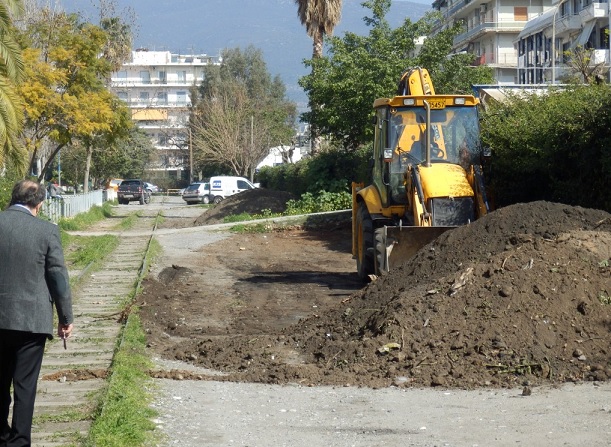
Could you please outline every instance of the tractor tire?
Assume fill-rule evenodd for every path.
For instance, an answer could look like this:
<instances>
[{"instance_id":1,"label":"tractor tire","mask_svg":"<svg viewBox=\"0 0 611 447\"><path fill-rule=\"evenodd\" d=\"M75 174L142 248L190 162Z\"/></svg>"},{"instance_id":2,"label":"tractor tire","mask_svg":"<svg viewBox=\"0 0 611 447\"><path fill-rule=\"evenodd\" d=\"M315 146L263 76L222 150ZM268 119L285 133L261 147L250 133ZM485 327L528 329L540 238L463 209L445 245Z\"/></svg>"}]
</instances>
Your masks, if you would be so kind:
<instances>
[{"instance_id":1,"label":"tractor tire","mask_svg":"<svg viewBox=\"0 0 611 447\"><path fill-rule=\"evenodd\" d=\"M369 212L364 204L359 204L356 217L357 247L357 254L356 259L358 276L364 281L369 280L370 275L375 274L373 250L374 249L373 230L373 223Z\"/></svg>"},{"instance_id":2,"label":"tractor tire","mask_svg":"<svg viewBox=\"0 0 611 447\"><path fill-rule=\"evenodd\" d=\"M376 275L380 276L383 274L387 273L386 258L386 247L384 241L384 227L376 228L374 232L374 245L375 261L374 270Z\"/></svg>"}]
</instances>

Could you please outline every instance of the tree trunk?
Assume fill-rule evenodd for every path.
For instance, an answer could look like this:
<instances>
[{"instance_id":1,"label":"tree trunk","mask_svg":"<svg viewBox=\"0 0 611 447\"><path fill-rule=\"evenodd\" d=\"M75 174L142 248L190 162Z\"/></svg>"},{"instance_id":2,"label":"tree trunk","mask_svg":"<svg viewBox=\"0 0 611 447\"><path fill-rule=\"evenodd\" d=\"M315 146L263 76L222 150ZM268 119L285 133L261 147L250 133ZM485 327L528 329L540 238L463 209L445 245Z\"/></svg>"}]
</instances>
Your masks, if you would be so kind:
<instances>
[{"instance_id":1,"label":"tree trunk","mask_svg":"<svg viewBox=\"0 0 611 447\"><path fill-rule=\"evenodd\" d=\"M311 142L310 156L314 157L320 152L321 142L321 138L316 124L317 112L320 108L319 104L311 102L309 103L312 117L310 124L310 144ZM313 38L313 60L322 57L324 37L323 31L321 29ZM315 65L312 69L313 77L316 77Z\"/></svg>"},{"instance_id":2,"label":"tree trunk","mask_svg":"<svg viewBox=\"0 0 611 447\"><path fill-rule=\"evenodd\" d=\"M55 148L47 160L44 166L39 174L37 178L39 182L43 180L46 173L55 157L58 153L58 152L66 145L62 143ZM30 172L31 172L35 158L33 156L32 159L30 166Z\"/></svg>"},{"instance_id":3,"label":"tree trunk","mask_svg":"<svg viewBox=\"0 0 611 447\"><path fill-rule=\"evenodd\" d=\"M84 177L83 192L88 194L89 176L90 168L92 156L93 149L91 144L88 144L87 147L86 165L85 168Z\"/></svg>"}]
</instances>

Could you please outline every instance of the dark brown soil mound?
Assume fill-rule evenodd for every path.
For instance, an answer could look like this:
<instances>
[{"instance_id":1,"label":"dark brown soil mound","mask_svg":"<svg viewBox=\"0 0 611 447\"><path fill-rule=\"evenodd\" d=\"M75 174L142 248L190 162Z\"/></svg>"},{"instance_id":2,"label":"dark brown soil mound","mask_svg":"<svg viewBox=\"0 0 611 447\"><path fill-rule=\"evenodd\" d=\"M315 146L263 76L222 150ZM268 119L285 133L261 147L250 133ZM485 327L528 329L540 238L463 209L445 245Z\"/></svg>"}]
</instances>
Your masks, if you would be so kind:
<instances>
[{"instance_id":1,"label":"dark brown soil mound","mask_svg":"<svg viewBox=\"0 0 611 447\"><path fill-rule=\"evenodd\" d=\"M286 209L286 203L290 200L295 198L290 192L278 191L260 188L250 190L244 191L224 199L221 203L213 206L199 217L195 220L195 225L201 225L223 223L224 218L231 215L238 215L244 213L252 215L261 214L267 209L272 213L283 213Z\"/></svg>"},{"instance_id":2,"label":"dark brown soil mound","mask_svg":"<svg viewBox=\"0 0 611 447\"><path fill-rule=\"evenodd\" d=\"M311 384L351 384L370 386L444 386L451 387L506 386L611 379L611 215L605 212L545 202L535 202L502 208L469 225L444 234L401 267L380 278L327 313L306 319L274 336L236 336L228 340L205 339L192 346L185 345L185 352L196 352L198 364L228 372L228 380L260 381L273 383L296 382Z\"/></svg>"}]
</instances>

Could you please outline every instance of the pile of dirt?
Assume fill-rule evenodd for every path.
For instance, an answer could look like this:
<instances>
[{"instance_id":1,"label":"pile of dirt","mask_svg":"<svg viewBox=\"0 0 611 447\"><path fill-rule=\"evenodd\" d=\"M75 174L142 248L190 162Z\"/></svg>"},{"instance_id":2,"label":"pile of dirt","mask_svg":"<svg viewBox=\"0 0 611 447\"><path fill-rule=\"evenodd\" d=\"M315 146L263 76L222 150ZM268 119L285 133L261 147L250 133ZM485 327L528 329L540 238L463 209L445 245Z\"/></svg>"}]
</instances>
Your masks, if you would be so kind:
<instances>
[{"instance_id":1,"label":"pile of dirt","mask_svg":"<svg viewBox=\"0 0 611 447\"><path fill-rule=\"evenodd\" d=\"M195 225L204 225L222 223L225 217L233 215L239 215L245 213L252 215L260 215L269 212L273 214L282 213L286 210L286 205L289 200L296 200L295 196L289 192L272 190L261 188L257 188L244 191L226 198L220 203L213 206L196 219Z\"/></svg>"},{"instance_id":2,"label":"pile of dirt","mask_svg":"<svg viewBox=\"0 0 611 447\"><path fill-rule=\"evenodd\" d=\"M444 234L401 267L378 279L329 310L270 335L241 335L184 340L173 355L178 359L225 372L224 380L276 383L297 382L305 384L347 384L376 387L389 386L435 386L460 387L536 385L572 381L611 380L611 215L606 212L545 202L533 202L500 209L473 223Z\"/></svg>"}]
</instances>

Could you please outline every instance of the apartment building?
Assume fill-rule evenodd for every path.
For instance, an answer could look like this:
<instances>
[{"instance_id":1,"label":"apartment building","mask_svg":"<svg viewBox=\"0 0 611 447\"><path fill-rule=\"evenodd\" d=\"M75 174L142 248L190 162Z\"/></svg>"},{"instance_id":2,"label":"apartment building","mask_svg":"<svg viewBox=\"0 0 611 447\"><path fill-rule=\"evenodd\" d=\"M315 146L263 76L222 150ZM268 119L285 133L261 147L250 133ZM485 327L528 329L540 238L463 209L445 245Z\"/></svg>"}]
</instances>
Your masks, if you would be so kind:
<instances>
[{"instance_id":1,"label":"apartment building","mask_svg":"<svg viewBox=\"0 0 611 447\"><path fill-rule=\"evenodd\" d=\"M494 69L494 76L498 84L513 84L518 82L518 53L514 44L518 40L518 36L530 20L534 19L552 8L552 0L435 0L432 7L443 15L443 19L434 33L459 22L465 25L465 31L454 38L452 53L467 52L477 55L476 65L486 64Z\"/></svg>"},{"instance_id":2,"label":"apartment building","mask_svg":"<svg viewBox=\"0 0 611 447\"><path fill-rule=\"evenodd\" d=\"M119 98L126 102L136 123L150 138L157 150L155 158L150 165L149 178L154 179L167 179L171 182L189 181L189 137L188 128L189 108L191 104L190 88L199 85L204 77L204 68L211 64L220 64L220 59L203 54L180 54L167 51L149 51L145 48L132 51L131 60L123 65L120 70L111 75L111 88Z\"/></svg>"},{"instance_id":3,"label":"apartment building","mask_svg":"<svg viewBox=\"0 0 611 447\"><path fill-rule=\"evenodd\" d=\"M566 52L580 47L593 50L591 56L590 65L601 65L606 73L609 66L610 49L608 32L609 28L609 2L600 3L589 0L554 0L553 8L536 18L530 21L519 35L516 46L518 50L518 84L560 83L567 72Z\"/></svg>"}]
</instances>

